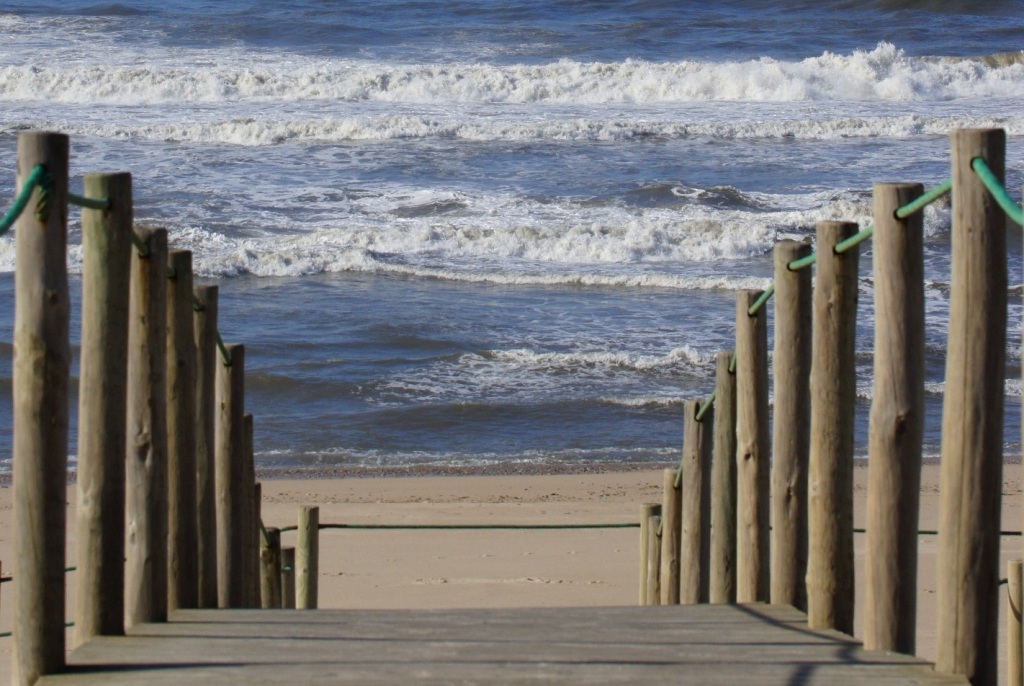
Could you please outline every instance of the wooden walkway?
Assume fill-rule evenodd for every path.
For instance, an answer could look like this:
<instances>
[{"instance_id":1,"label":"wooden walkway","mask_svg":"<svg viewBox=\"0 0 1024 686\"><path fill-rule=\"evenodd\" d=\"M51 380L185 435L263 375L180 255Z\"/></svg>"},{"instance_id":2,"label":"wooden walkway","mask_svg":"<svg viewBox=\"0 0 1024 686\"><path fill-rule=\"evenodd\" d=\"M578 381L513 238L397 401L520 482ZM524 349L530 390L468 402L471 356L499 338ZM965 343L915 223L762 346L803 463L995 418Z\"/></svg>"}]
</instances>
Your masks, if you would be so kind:
<instances>
[{"instance_id":1,"label":"wooden walkway","mask_svg":"<svg viewBox=\"0 0 1024 686\"><path fill-rule=\"evenodd\" d=\"M168 624L142 625L126 637L101 637L71 653L69 673L40 679L39 684L50 686L138 684L279 684L334 683L389 684L413 682L441 684L511 684L545 682L563 684L744 684L769 685L836 684L967 684L966 680L935 674L928 665L912 657L867 651L841 633L808 631L803 615L787 606L695 606L407 611L349 611L221 610L177 612Z\"/></svg>"}]
</instances>

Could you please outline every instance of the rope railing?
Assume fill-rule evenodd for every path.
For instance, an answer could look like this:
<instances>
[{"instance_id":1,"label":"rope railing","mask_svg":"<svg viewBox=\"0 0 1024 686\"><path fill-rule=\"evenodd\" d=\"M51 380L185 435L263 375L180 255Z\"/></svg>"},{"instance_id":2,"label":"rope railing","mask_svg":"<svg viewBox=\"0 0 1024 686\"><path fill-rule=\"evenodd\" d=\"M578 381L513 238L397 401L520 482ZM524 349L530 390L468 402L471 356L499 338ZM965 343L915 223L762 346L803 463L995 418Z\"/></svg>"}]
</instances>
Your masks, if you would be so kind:
<instances>
[{"instance_id":1,"label":"rope railing","mask_svg":"<svg viewBox=\"0 0 1024 686\"><path fill-rule=\"evenodd\" d=\"M630 523L540 524L367 524L319 523L318 530L333 529L370 530L573 530L596 529L639 528L641 523ZM299 528L294 525L277 528L280 533L295 531Z\"/></svg>"}]
</instances>

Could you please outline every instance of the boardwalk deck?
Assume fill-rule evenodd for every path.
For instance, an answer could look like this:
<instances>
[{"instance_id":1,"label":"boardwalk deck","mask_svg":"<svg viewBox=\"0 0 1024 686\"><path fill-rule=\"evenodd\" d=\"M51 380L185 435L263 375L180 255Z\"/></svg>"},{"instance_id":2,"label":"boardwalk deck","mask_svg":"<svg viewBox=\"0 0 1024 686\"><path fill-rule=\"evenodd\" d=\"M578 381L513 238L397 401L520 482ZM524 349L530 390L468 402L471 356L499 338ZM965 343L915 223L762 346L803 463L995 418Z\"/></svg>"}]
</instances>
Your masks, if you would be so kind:
<instances>
[{"instance_id":1,"label":"boardwalk deck","mask_svg":"<svg viewBox=\"0 0 1024 686\"><path fill-rule=\"evenodd\" d=\"M404 611L294 611L222 610L178 611L169 623L138 626L128 637L99 637L70 654L70 672L40 679L40 686L201 683L205 686L216 684L327 683L391 684L411 682L512 684L542 682L565 684L755 684L759 686L809 684L967 684L964 680L933 673L929 665L911 657L863 650L859 644L838 633L807 630L805 616L790 608L774 606L700 606Z\"/></svg>"}]
</instances>

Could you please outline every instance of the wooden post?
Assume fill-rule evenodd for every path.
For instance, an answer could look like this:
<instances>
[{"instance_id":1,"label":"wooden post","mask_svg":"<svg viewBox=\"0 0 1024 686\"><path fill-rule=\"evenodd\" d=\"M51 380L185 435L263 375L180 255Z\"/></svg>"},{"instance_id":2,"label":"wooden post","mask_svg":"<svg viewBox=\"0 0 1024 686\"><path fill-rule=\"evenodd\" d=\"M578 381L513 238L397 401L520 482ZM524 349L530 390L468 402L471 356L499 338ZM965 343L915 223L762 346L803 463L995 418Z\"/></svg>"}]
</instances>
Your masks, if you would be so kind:
<instances>
[{"instance_id":1,"label":"wooden post","mask_svg":"<svg viewBox=\"0 0 1024 686\"><path fill-rule=\"evenodd\" d=\"M163 229L138 231L146 254L131 250L131 268L127 406L126 521L125 625L128 629L140 623L165 621L167 617L167 572L168 566L167 515L166 308L167 232Z\"/></svg>"},{"instance_id":2,"label":"wooden post","mask_svg":"<svg viewBox=\"0 0 1024 686\"><path fill-rule=\"evenodd\" d=\"M660 512L660 504L654 503L643 503L640 508L640 535L639 539L640 557L639 582L639 604L643 606L648 604L648 576L649 554L649 521L651 517Z\"/></svg>"},{"instance_id":3,"label":"wooden post","mask_svg":"<svg viewBox=\"0 0 1024 686\"><path fill-rule=\"evenodd\" d=\"M924 193L921 184L875 184L874 191L873 261L875 302L874 387L870 416L866 535L864 641L868 649L915 654L920 471L924 417L924 316L923 217L919 212L903 220L896 218L895 210Z\"/></svg>"},{"instance_id":4,"label":"wooden post","mask_svg":"<svg viewBox=\"0 0 1024 686\"><path fill-rule=\"evenodd\" d=\"M295 609L296 605L295 588L295 547L287 547L282 549L281 553L281 607L285 609Z\"/></svg>"},{"instance_id":5,"label":"wooden post","mask_svg":"<svg viewBox=\"0 0 1024 686\"><path fill-rule=\"evenodd\" d=\"M854 248L842 254L834 253L835 245L856 233L859 225L849 222L819 222L817 229L817 275L814 296L811 390L811 443L809 465L809 545L807 583L809 627L813 629L835 629L852 635L854 616L853 481L854 408L856 399L855 344L858 283L858 249Z\"/></svg>"},{"instance_id":6,"label":"wooden post","mask_svg":"<svg viewBox=\"0 0 1024 686\"><path fill-rule=\"evenodd\" d=\"M681 489L677 483L677 470L673 468L663 470L663 499L661 524L660 581L660 605L679 604L680 556L681 534Z\"/></svg>"},{"instance_id":7,"label":"wooden post","mask_svg":"<svg viewBox=\"0 0 1024 686\"><path fill-rule=\"evenodd\" d=\"M243 476L242 491L243 519L242 528L244 532L242 561L242 568L244 591L244 606L251 608L259 607L258 599L259 577L259 531L256 518L256 495L254 471L252 466L253 434L254 425L252 414L246 413L243 418Z\"/></svg>"},{"instance_id":8,"label":"wooden post","mask_svg":"<svg viewBox=\"0 0 1024 686\"><path fill-rule=\"evenodd\" d=\"M195 430L196 410L196 354L193 320L192 252L174 250L169 257L167 304L167 392L168 472L168 541L169 547L168 610L198 607L198 572L196 484L196 434Z\"/></svg>"},{"instance_id":9,"label":"wooden post","mask_svg":"<svg viewBox=\"0 0 1024 686\"><path fill-rule=\"evenodd\" d=\"M217 527L215 477L216 373L221 359L216 344L218 304L218 286L203 286L194 289L194 331L196 350L196 419L195 424L196 446L196 485L198 605L202 608L216 608L218 604L217 575L217 550L216 545Z\"/></svg>"},{"instance_id":10,"label":"wooden post","mask_svg":"<svg viewBox=\"0 0 1024 686\"><path fill-rule=\"evenodd\" d=\"M82 319L78 430L77 496L77 562L74 643L80 645L97 635L122 635L124 631L125 486L127 353L128 339L129 272L133 216L131 174L86 174L83 184L86 197L109 199L109 210L82 209Z\"/></svg>"},{"instance_id":11,"label":"wooden post","mask_svg":"<svg viewBox=\"0 0 1024 686\"><path fill-rule=\"evenodd\" d=\"M658 505L657 514L652 515L648 522L648 539L647 598L646 605L661 605L660 574L661 537L660 532L662 520L660 513L661 505Z\"/></svg>"},{"instance_id":12,"label":"wooden post","mask_svg":"<svg viewBox=\"0 0 1024 686\"><path fill-rule=\"evenodd\" d=\"M266 529L266 545L261 548L261 607L265 609L282 607L282 596L281 592L282 580L280 534L279 529L271 527Z\"/></svg>"},{"instance_id":13,"label":"wooden post","mask_svg":"<svg viewBox=\"0 0 1024 686\"><path fill-rule=\"evenodd\" d=\"M263 547L263 531L261 515L262 493L262 484L257 482L253 484L252 509L253 519L250 529L253 540L252 551L250 556L253 567L252 589L250 595L250 606L254 608L263 607L262 601L261 568L261 551Z\"/></svg>"},{"instance_id":14,"label":"wooden post","mask_svg":"<svg viewBox=\"0 0 1024 686\"><path fill-rule=\"evenodd\" d=\"M938 640L936 670L966 675L975 686L997 682L999 552L1002 479L1007 276L1005 216L971 168L972 159L981 156L1000 182L1004 177L1005 132L1001 130L965 130L952 133L952 252L948 340L942 423L937 601Z\"/></svg>"},{"instance_id":15,"label":"wooden post","mask_svg":"<svg viewBox=\"0 0 1024 686\"><path fill-rule=\"evenodd\" d=\"M66 135L34 132L18 134L17 171L19 189L36 165L44 165L50 177L49 201L42 217L35 212L41 193L38 187L15 225L16 256L13 385L13 459L15 531L15 589L14 658L13 683L31 685L39 676L62 671L65 665L65 559L67 455L68 451L69 324L70 309L66 268L68 139Z\"/></svg>"},{"instance_id":16,"label":"wooden post","mask_svg":"<svg viewBox=\"0 0 1024 686\"><path fill-rule=\"evenodd\" d=\"M680 591L680 603L693 604L709 602L710 574L710 560L711 456L714 409L709 407L700 421L695 418L702 405L697 401L687 401L684 405L684 439L681 486L682 516Z\"/></svg>"},{"instance_id":17,"label":"wooden post","mask_svg":"<svg viewBox=\"0 0 1024 686\"><path fill-rule=\"evenodd\" d=\"M788 264L811 253L810 244L787 240L776 244L774 252L774 398L772 460L771 600L772 604L785 604L806 611L807 523L807 478L810 436L810 388L812 321L812 282L810 269L791 271Z\"/></svg>"},{"instance_id":18,"label":"wooden post","mask_svg":"<svg viewBox=\"0 0 1024 686\"><path fill-rule=\"evenodd\" d=\"M1021 574L1024 569L1024 560L1010 560L1007 565L1008 577L1008 595L1007 662L1008 686L1024 686L1024 631L1022 631L1022 608L1024 608L1024 579Z\"/></svg>"},{"instance_id":19,"label":"wooden post","mask_svg":"<svg viewBox=\"0 0 1024 686\"><path fill-rule=\"evenodd\" d=\"M741 603L769 601L769 501L770 475L768 409L768 374L766 313L763 308L753 316L748 314L749 309L762 293L756 290L737 291L736 306L737 479L737 600Z\"/></svg>"},{"instance_id":20,"label":"wooden post","mask_svg":"<svg viewBox=\"0 0 1024 686\"><path fill-rule=\"evenodd\" d=\"M310 506L300 506L298 516L298 522L296 554L296 608L301 609L316 609L318 605L319 507Z\"/></svg>"},{"instance_id":21,"label":"wooden post","mask_svg":"<svg viewBox=\"0 0 1024 686\"><path fill-rule=\"evenodd\" d=\"M736 510L737 488L736 435L736 374L729 370L732 351L719 351L716 360L716 392L713 439L710 571L710 603L734 603L736 599Z\"/></svg>"},{"instance_id":22,"label":"wooden post","mask_svg":"<svg viewBox=\"0 0 1024 686\"><path fill-rule=\"evenodd\" d=\"M222 608L244 608L246 599L243 556L246 549L244 524L245 500L248 490L244 488L244 346L240 344L226 345L228 361L218 358L216 382L217 410L215 451L215 484L216 494L218 606Z\"/></svg>"}]
</instances>

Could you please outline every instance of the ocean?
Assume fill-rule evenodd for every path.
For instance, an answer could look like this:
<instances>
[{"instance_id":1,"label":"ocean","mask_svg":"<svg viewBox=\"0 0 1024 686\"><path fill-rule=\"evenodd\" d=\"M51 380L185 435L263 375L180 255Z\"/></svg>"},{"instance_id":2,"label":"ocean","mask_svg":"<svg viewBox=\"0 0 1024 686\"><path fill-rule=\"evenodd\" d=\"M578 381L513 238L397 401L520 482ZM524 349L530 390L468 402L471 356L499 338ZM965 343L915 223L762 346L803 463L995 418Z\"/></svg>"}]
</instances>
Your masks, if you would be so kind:
<instances>
[{"instance_id":1,"label":"ocean","mask_svg":"<svg viewBox=\"0 0 1024 686\"><path fill-rule=\"evenodd\" d=\"M422 469L669 463L677 461L682 439L682 402L711 392L715 351L731 347L735 289L768 286L775 240L812 236L818 219L870 220L870 189L875 181L919 181L930 187L949 177L949 131L963 127L1003 127L1009 132L1007 185L1016 197L1024 179L1024 2L947 0L649 0L423 0L131 1L117 3L37 0L0 3L0 162L0 199L13 197L16 134L27 129L59 130L72 136L72 189L80 192L83 172L131 170L138 222L168 227L172 247L192 249L198 276L220 285L222 336L247 345L247 410L254 414L258 466L288 470L377 467ZM950 222L948 202L926 211L927 393L925 456L938 455L948 302ZM1006 454L1020 455L1022 245L1019 228L1010 226ZM0 237L0 468L10 468L14 244ZM864 455L871 390L871 243L863 245L858 352L857 452ZM78 211L72 210L69 259L74 297L81 291Z\"/></svg>"}]
</instances>

